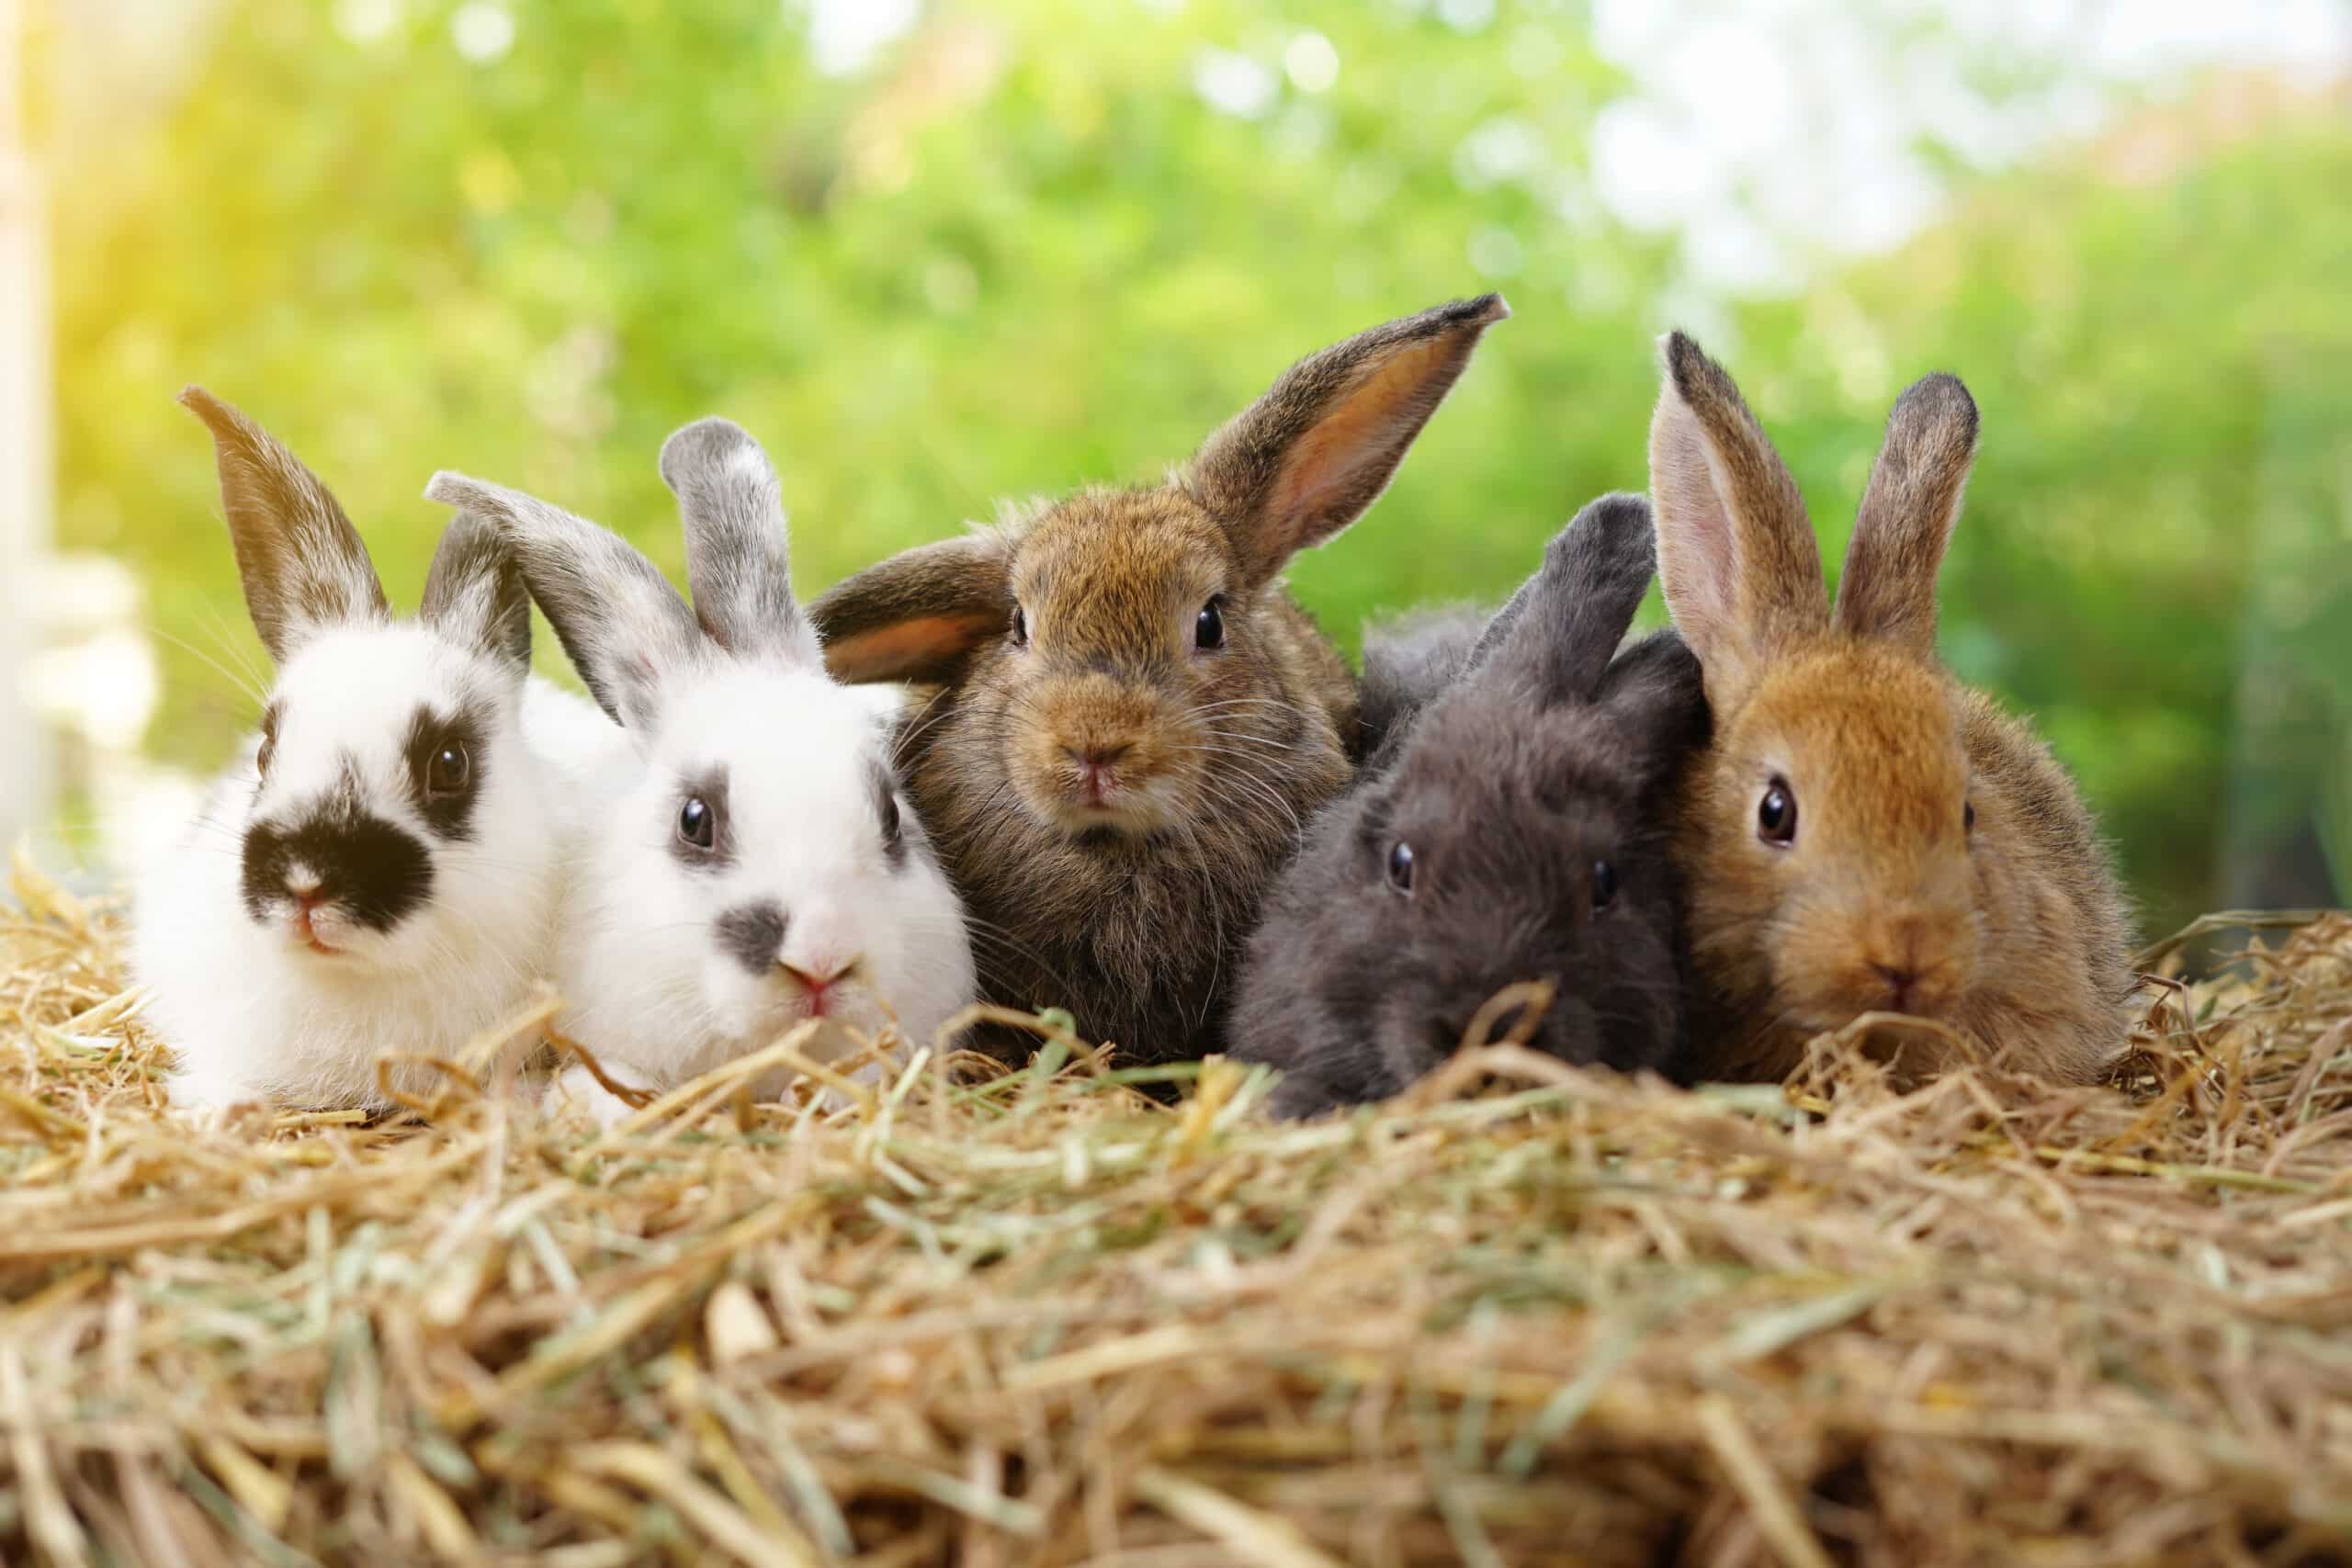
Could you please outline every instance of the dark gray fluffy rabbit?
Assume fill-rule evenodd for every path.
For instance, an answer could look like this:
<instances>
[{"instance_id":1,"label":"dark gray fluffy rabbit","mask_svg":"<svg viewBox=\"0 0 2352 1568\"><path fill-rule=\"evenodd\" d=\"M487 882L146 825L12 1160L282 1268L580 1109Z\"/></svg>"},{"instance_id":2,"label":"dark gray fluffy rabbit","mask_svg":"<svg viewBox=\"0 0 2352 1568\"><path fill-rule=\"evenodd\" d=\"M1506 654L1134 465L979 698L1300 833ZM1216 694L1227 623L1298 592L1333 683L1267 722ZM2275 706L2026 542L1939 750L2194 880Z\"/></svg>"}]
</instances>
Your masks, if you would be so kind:
<instances>
[{"instance_id":1,"label":"dark gray fluffy rabbit","mask_svg":"<svg viewBox=\"0 0 2352 1568\"><path fill-rule=\"evenodd\" d=\"M1542 570L1473 637L1456 615L1378 639L1368 649L1366 711L1380 716L1375 751L1356 785L1315 819L1303 852L1270 895L1240 980L1233 1023L1233 1055L1285 1069L1271 1104L1275 1115L1300 1116L1395 1093L1452 1055L1484 1003L1515 981L1547 980L1555 991L1528 1036L1534 1046L1568 1061L1681 1074L1684 1052L1682 897L1667 852L1664 805L1678 770L1708 739L1708 717L1697 660L1671 631L1618 649L1655 570L1649 506L1640 496L1617 494L1592 502L1550 542Z\"/></svg>"}]
</instances>

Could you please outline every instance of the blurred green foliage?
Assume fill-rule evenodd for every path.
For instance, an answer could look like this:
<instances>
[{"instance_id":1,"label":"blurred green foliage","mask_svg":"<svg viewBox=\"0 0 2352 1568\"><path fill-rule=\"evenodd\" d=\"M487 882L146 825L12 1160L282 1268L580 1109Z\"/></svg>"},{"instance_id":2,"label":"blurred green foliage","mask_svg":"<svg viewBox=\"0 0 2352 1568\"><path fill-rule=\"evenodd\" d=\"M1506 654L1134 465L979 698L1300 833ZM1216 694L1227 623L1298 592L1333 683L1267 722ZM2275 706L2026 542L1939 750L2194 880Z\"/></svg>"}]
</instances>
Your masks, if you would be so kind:
<instances>
[{"instance_id":1,"label":"blurred green foliage","mask_svg":"<svg viewBox=\"0 0 2352 1568\"><path fill-rule=\"evenodd\" d=\"M252 660L204 437L169 398L190 378L246 407L328 479L369 539L395 603L413 602L444 514L415 498L431 469L451 466L529 488L618 527L675 566L676 535L653 455L678 423L722 410L760 434L783 468L803 592L1022 494L1155 475L1300 354L1377 320L1494 286L1516 307L1372 515L1295 573L1300 593L1344 639L1374 611L1506 590L1560 519L1598 491L1642 485L1653 348L1678 286L1668 244L1611 223L1580 178L1592 118L1624 86L1588 46L1573 6L1363 4L1023 0L936 9L871 71L832 78L811 67L802 18L775 0L514 0L512 50L478 64L453 47L450 5L410 3L379 37L346 36L353 7L302 0L227 0L179 96L152 130L56 152L62 536L141 566L158 629L175 640L159 751L195 761L219 757L253 710L195 649ZM1792 463L1835 559L1893 393L1928 367L1961 371L1984 405L1985 449L1946 581L1943 642L1959 669L2034 713L2109 818L2155 927L2222 896L2231 836L2268 845L2343 796L2346 548L2345 258L2352 254L2352 130L2296 121L2128 182L2084 158L1971 191L1939 231L1792 299L1734 310L1713 338ZM2240 688L2267 658L2336 705L2332 724L2247 723ZM2256 536L2273 539L2301 594L2291 625L2271 626ZM1283 51L1309 27L1329 39L1339 73L1283 72ZM1240 59L1245 113L1213 107L1199 73Z\"/></svg>"}]
</instances>

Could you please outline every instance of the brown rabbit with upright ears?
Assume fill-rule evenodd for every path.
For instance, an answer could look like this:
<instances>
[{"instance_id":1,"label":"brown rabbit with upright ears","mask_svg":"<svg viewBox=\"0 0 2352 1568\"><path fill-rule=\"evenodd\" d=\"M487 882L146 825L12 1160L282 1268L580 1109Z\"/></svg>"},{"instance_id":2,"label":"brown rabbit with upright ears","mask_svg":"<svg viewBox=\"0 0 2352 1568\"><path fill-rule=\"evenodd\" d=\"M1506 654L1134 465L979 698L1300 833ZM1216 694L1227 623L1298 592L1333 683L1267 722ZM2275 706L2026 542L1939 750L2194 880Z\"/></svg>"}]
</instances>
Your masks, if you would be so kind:
<instances>
[{"instance_id":1,"label":"brown rabbit with upright ears","mask_svg":"<svg viewBox=\"0 0 2352 1568\"><path fill-rule=\"evenodd\" d=\"M1936 581L1976 448L1977 409L1958 378L1932 374L1898 398L1860 505L1833 611L1810 522L1792 479L1726 374L1679 332L1665 342L1666 381L1652 426L1649 457L1661 581L1675 623L1700 657L1715 731L1687 787L1676 842L1689 885L1694 964L1702 985L1694 1023L1702 1076L1781 1077L1799 1063L1807 1040L1874 1010L1936 1019L2046 1078L2086 1082L2104 1073L2129 1040L2129 913L2093 821L2068 775L2028 728L1955 680L1935 659ZM1906 1065L1950 1066L1950 1048L1917 1031L1900 1037Z\"/></svg>"},{"instance_id":2,"label":"brown rabbit with upright ears","mask_svg":"<svg viewBox=\"0 0 2352 1568\"><path fill-rule=\"evenodd\" d=\"M1303 821L1345 786L1361 749L1355 687L1343 660L1278 579L1295 552L1334 537L1371 506L1505 304L1492 294L1380 325L1300 361L1160 485L1090 490L993 527L907 551L842 581L811 606L831 671L844 681L909 681L935 688L913 706L902 735L910 789L967 908L985 997L1015 1009L1068 1008L1082 1033L1150 1064L1194 1057L1220 1047L1226 993L1269 881L1295 849ZM1021 1041L1001 1035L990 1047L1017 1053Z\"/></svg>"}]
</instances>

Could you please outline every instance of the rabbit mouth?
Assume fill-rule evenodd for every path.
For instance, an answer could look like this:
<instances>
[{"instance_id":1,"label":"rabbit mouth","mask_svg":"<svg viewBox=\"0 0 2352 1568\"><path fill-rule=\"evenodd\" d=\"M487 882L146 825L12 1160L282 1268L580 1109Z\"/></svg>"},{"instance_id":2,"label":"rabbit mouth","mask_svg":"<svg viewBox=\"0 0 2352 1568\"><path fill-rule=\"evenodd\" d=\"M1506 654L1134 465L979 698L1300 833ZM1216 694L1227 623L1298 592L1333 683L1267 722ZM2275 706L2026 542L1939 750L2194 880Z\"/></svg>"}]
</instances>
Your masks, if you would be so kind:
<instances>
[{"instance_id":1,"label":"rabbit mouth","mask_svg":"<svg viewBox=\"0 0 2352 1568\"><path fill-rule=\"evenodd\" d=\"M347 956L351 920L336 904L300 897L287 899L282 925L289 945L331 959Z\"/></svg>"},{"instance_id":2,"label":"rabbit mouth","mask_svg":"<svg viewBox=\"0 0 2352 1568\"><path fill-rule=\"evenodd\" d=\"M1082 769L1054 780L1045 795L1040 815L1081 840L1148 834L1159 826L1165 813L1155 779L1140 779L1122 771Z\"/></svg>"}]
</instances>

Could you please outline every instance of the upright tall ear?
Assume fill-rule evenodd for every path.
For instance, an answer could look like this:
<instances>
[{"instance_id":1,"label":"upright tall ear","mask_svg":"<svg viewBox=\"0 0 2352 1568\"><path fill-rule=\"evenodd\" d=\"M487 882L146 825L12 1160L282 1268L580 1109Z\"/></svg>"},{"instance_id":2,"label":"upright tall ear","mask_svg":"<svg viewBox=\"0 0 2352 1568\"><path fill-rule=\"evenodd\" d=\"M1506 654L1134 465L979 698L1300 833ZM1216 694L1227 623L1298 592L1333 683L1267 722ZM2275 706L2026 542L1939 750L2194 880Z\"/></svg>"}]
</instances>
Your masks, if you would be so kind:
<instances>
[{"instance_id":1,"label":"upright tall ear","mask_svg":"<svg viewBox=\"0 0 2352 1568\"><path fill-rule=\"evenodd\" d=\"M177 400L204 422L212 433L224 510L251 618L269 655L280 664L315 631L338 624L389 619L389 605L364 545L335 499L318 478L255 423L198 386L188 386Z\"/></svg>"},{"instance_id":2,"label":"upright tall ear","mask_svg":"<svg viewBox=\"0 0 2352 1568\"><path fill-rule=\"evenodd\" d=\"M1443 305L1374 328L1301 360L1283 374L1263 396L1209 438L1178 479L1230 532L1242 565L1253 582L1270 580L1297 550L1328 541L1359 517L1385 490L1408 449L1462 372L1486 328L1510 313L1498 294Z\"/></svg>"},{"instance_id":3,"label":"upright tall ear","mask_svg":"<svg viewBox=\"0 0 2352 1568\"><path fill-rule=\"evenodd\" d=\"M1871 470L1845 559L1836 607L1838 626L1853 635L1886 640L1926 659L1934 653L1937 579L1958 514L1977 445L1978 414L1972 398L1958 378L1936 373L1916 382L1898 398L1889 416L1885 441Z\"/></svg>"},{"instance_id":4,"label":"upright tall ear","mask_svg":"<svg viewBox=\"0 0 2352 1568\"><path fill-rule=\"evenodd\" d=\"M1542 568L1491 620L1471 655L1471 668L1521 682L1543 703L1589 700L1597 690L1654 574L1656 558L1650 504L1641 496L1615 492L1590 502L1549 541Z\"/></svg>"},{"instance_id":5,"label":"upright tall ear","mask_svg":"<svg viewBox=\"0 0 2352 1568\"><path fill-rule=\"evenodd\" d=\"M530 599L514 556L494 523L480 513L461 510L445 530L430 566L420 611L421 619L447 636L512 667L518 675L528 671L531 650Z\"/></svg>"},{"instance_id":6,"label":"upright tall ear","mask_svg":"<svg viewBox=\"0 0 2352 1568\"><path fill-rule=\"evenodd\" d=\"M660 474L678 500L684 529L686 562L695 614L705 634L721 648L741 656L774 658L811 669L820 667L821 656L816 634L794 598L789 579L786 522L777 474L761 446L741 425L712 416L689 424L672 435L660 453Z\"/></svg>"},{"instance_id":7,"label":"upright tall ear","mask_svg":"<svg viewBox=\"0 0 2352 1568\"><path fill-rule=\"evenodd\" d=\"M984 643L1007 632L1011 621L1010 541L999 532L983 532L911 548L845 579L812 604L809 613L823 646L827 667L836 679L852 683L893 681L952 683L960 678L972 653Z\"/></svg>"},{"instance_id":8,"label":"upright tall ear","mask_svg":"<svg viewBox=\"0 0 2352 1568\"><path fill-rule=\"evenodd\" d=\"M610 716L633 731L649 729L656 717L662 681L700 658L703 645L691 612L652 562L609 531L522 492L446 471L435 474L425 490L426 498L483 515L496 525L532 597L540 604L590 693Z\"/></svg>"},{"instance_id":9,"label":"upright tall ear","mask_svg":"<svg viewBox=\"0 0 2352 1568\"><path fill-rule=\"evenodd\" d=\"M1705 666L1709 694L1718 700L1752 680L1771 654L1827 625L1828 609L1817 547L1796 485L1728 376L1679 331L1665 342L1666 378L1650 432L1649 462L1659 569L1667 602L1678 626Z\"/></svg>"}]
</instances>

